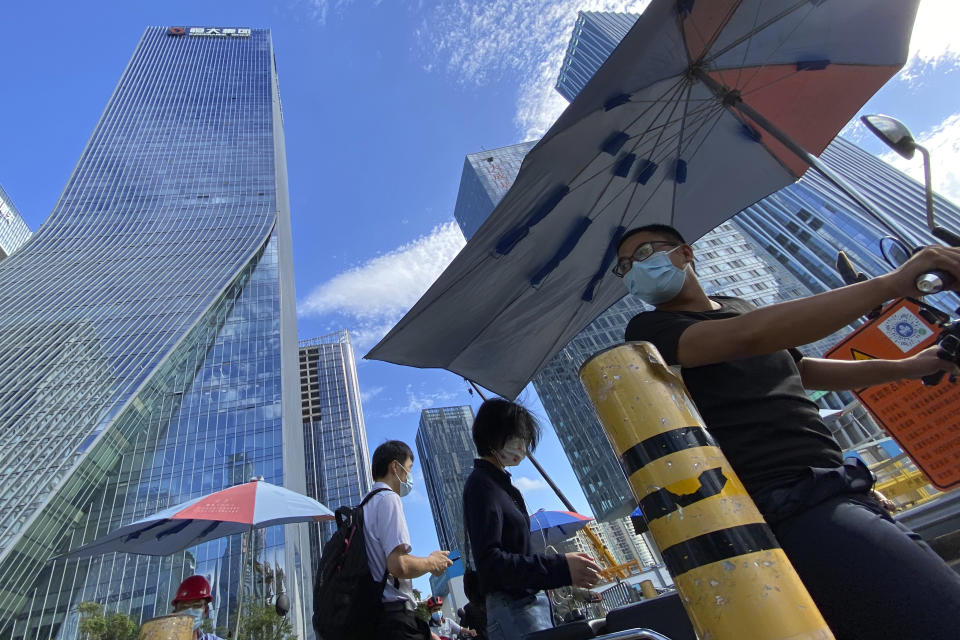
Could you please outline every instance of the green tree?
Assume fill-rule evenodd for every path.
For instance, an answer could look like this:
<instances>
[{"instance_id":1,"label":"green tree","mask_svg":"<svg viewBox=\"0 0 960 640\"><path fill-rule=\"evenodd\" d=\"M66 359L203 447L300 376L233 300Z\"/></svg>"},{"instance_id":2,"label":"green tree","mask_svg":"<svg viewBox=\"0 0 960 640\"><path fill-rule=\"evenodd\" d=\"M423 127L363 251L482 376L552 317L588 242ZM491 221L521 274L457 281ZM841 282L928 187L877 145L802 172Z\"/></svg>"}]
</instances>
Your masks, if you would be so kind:
<instances>
[{"instance_id":1,"label":"green tree","mask_svg":"<svg viewBox=\"0 0 960 640\"><path fill-rule=\"evenodd\" d=\"M78 613L80 614L79 631L82 640L137 640L139 633L139 626L132 618L122 613L105 614L101 605L95 602L83 602L78 605Z\"/></svg>"},{"instance_id":2,"label":"green tree","mask_svg":"<svg viewBox=\"0 0 960 640\"><path fill-rule=\"evenodd\" d=\"M428 623L430 619L430 613L425 602L419 601L415 610L416 617Z\"/></svg>"},{"instance_id":3,"label":"green tree","mask_svg":"<svg viewBox=\"0 0 960 640\"><path fill-rule=\"evenodd\" d=\"M243 607L238 640L297 640L292 626L287 617L279 617L273 605L260 602L247 600Z\"/></svg>"}]
</instances>

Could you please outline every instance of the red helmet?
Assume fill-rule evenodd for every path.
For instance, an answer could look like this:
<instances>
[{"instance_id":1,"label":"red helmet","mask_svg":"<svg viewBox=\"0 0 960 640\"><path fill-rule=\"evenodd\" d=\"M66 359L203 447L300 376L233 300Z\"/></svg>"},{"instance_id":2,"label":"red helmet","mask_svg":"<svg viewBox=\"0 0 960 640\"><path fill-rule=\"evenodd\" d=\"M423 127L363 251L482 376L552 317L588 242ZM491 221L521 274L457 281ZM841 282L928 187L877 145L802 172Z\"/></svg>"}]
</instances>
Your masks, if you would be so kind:
<instances>
[{"instance_id":1,"label":"red helmet","mask_svg":"<svg viewBox=\"0 0 960 640\"><path fill-rule=\"evenodd\" d=\"M439 596L432 596L427 599L426 605L429 610L430 609L441 608L443 605L443 598Z\"/></svg>"},{"instance_id":2,"label":"red helmet","mask_svg":"<svg viewBox=\"0 0 960 640\"><path fill-rule=\"evenodd\" d=\"M187 602L202 599L209 603L213 600L210 585L206 578L200 575L195 575L187 578L181 583L173 600L171 605L175 605L179 602Z\"/></svg>"}]
</instances>

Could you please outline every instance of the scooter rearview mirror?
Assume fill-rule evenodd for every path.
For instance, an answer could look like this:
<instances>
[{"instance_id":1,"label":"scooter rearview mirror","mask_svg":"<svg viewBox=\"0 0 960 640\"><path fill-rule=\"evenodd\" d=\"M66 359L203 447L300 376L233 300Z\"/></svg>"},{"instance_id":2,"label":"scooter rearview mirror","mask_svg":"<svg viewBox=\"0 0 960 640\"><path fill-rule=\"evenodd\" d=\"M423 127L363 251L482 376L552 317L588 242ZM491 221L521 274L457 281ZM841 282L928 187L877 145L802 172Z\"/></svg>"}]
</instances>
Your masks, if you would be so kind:
<instances>
[{"instance_id":1,"label":"scooter rearview mirror","mask_svg":"<svg viewBox=\"0 0 960 640\"><path fill-rule=\"evenodd\" d=\"M895 118L885 115L863 115L861 120L867 128L898 154L906 159L912 159L917 147L915 140L906 126Z\"/></svg>"},{"instance_id":2,"label":"scooter rearview mirror","mask_svg":"<svg viewBox=\"0 0 960 640\"><path fill-rule=\"evenodd\" d=\"M276 599L275 605L275 609L278 616L283 617L289 612L290 607L290 603L289 598L286 593L281 593Z\"/></svg>"},{"instance_id":3,"label":"scooter rearview mirror","mask_svg":"<svg viewBox=\"0 0 960 640\"><path fill-rule=\"evenodd\" d=\"M884 259L891 267L895 269L908 261L913 252L900 240L892 236L886 236L880 239L880 250Z\"/></svg>"}]
</instances>

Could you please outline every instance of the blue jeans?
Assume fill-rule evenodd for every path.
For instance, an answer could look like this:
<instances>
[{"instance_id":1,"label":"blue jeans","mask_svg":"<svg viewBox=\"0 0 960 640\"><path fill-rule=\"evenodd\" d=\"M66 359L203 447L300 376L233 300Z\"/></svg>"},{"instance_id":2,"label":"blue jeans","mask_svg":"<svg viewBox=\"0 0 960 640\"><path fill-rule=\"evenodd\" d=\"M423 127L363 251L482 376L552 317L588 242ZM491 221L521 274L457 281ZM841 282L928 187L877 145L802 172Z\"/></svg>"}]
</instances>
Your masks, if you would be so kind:
<instances>
[{"instance_id":1,"label":"blue jeans","mask_svg":"<svg viewBox=\"0 0 960 640\"><path fill-rule=\"evenodd\" d=\"M487 627L489 640L522 640L526 634L553 627L551 620L549 603L546 595L541 591L536 594L517 599L501 592L486 595Z\"/></svg>"}]
</instances>

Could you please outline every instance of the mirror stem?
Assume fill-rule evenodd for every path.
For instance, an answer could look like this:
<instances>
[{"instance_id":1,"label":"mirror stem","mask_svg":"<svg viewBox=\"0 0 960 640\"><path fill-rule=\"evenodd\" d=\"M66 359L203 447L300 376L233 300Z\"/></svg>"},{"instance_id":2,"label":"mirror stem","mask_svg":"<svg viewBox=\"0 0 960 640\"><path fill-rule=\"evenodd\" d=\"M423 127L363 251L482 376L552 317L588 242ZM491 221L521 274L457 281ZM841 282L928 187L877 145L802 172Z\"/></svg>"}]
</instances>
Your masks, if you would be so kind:
<instances>
[{"instance_id":1,"label":"mirror stem","mask_svg":"<svg viewBox=\"0 0 960 640\"><path fill-rule=\"evenodd\" d=\"M926 205L927 223L931 232L935 229L934 212L934 205L930 161L930 157L928 149L918 144L914 146L921 154L923 158L924 168L925 191Z\"/></svg>"}]
</instances>

